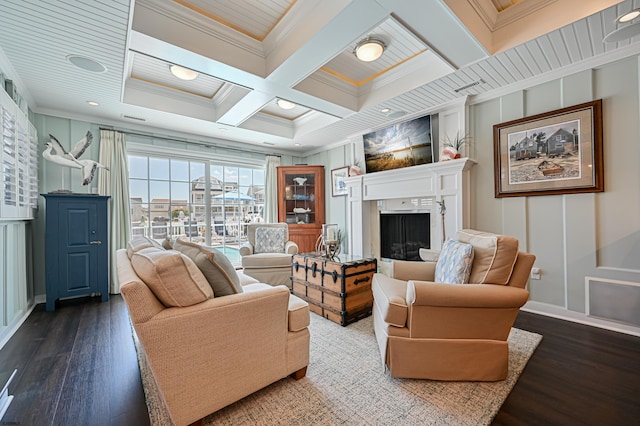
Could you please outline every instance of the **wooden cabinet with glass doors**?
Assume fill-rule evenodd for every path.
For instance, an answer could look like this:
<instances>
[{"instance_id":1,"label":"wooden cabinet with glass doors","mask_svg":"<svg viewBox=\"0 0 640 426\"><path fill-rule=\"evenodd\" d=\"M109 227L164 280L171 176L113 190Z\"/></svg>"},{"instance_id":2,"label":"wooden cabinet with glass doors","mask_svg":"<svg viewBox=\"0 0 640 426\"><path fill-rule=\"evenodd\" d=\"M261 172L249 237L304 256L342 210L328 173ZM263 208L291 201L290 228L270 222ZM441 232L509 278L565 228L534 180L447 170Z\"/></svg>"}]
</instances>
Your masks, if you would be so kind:
<instances>
[{"instance_id":1,"label":"wooden cabinet with glass doors","mask_svg":"<svg viewBox=\"0 0 640 426\"><path fill-rule=\"evenodd\" d=\"M287 223L288 227L290 240L297 243L301 254L314 251L317 238L321 234L322 226L325 222L324 177L324 166L308 166L282 166L278 167L277 181L278 185L278 221Z\"/></svg>"}]
</instances>

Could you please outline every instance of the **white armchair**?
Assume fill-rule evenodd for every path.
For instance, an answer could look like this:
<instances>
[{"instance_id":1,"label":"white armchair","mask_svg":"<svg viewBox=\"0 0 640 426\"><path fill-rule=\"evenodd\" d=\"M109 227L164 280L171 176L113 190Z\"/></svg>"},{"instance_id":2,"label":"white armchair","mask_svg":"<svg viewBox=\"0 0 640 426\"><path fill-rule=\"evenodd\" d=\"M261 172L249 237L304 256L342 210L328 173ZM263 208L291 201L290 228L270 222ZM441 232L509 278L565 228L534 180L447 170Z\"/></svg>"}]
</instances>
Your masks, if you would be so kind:
<instances>
[{"instance_id":1,"label":"white armchair","mask_svg":"<svg viewBox=\"0 0 640 426\"><path fill-rule=\"evenodd\" d=\"M247 242L240 247L241 260L244 274L254 278L261 282L276 285L284 284L291 288L291 268L292 256L298 252L298 247L296 243L289 240L288 227L286 223L256 223L247 225Z\"/></svg>"}]
</instances>

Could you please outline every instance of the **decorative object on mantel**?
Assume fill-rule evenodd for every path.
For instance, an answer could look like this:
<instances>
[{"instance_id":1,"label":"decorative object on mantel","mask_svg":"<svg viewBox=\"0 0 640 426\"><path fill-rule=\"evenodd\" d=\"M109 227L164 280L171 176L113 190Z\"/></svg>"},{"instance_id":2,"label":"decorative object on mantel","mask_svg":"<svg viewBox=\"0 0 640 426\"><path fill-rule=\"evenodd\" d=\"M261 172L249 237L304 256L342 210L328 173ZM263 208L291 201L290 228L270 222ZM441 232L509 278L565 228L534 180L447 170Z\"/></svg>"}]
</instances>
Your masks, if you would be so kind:
<instances>
[{"instance_id":1,"label":"decorative object on mantel","mask_svg":"<svg viewBox=\"0 0 640 426\"><path fill-rule=\"evenodd\" d=\"M109 171L109 169L96 161L87 159L77 160L86 150L93 140L92 132L88 131L83 138L76 142L72 151L67 151L58 140L57 138L50 134L50 141L45 144L46 147L42 155L47 160L66 167L82 169L82 185L87 185L92 182L97 169L101 168ZM68 192L65 190L60 190L57 192ZM63 176L63 187L64 185L64 174Z\"/></svg>"},{"instance_id":2,"label":"decorative object on mantel","mask_svg":"<svg viewBox=\"0 0 640 426\"><path fill-rule=\"evenodd\" d=\"M443 199L440 201L436 201L436 202L439 206L439 212L441 216L442 226L442 242L443 244L446 240L445 218L446 209L445 200Z\"/></svg>"},{"instance_id":3,"label":"decorative object on mantel","mask_svg":"<svg viewBox=\"0 0 640 426\"><path fill-rule=\"evenodd\" d=\"M299 185L302 186L307 180L307 178L303 177L296 177L292 179Z\"/></svg>"},{"instance_id":4,"label":"decorative object on mantel","mask_svg":"<svg viewBox=\"0 0 640 426\"><path fill-rule=\"evenodd\" d=\"M471 144L471 139L469 135L461 136L459 132L457 132L455 137L451 140L447 134L443 143L444 148L441 153L440 157L440 161L445 161L453 159L461 158L463 148Z\"/></svg>"},{"instance_id":5,"label":"decorative object on mantel","mask_svg":"<svg viewBox=\"0 0 640 426\"><path fill-rule=\"evenodd\" d=\"M357 161L352 164L353 165L347 166L349 167L348 174L350 176L356 176L361 175L362 171L358 161L357 163Z\"/></svg>"},{"instance_id":6,"label":"decorative object on mantel","mask_svg":"<svg viewBox=\"0 0 640 426\"><path fill-rule=\"evenodd\" d=\"M495 198L504 197L604 192L602 99L494 125Z\"/></svg>"}]
</instances>

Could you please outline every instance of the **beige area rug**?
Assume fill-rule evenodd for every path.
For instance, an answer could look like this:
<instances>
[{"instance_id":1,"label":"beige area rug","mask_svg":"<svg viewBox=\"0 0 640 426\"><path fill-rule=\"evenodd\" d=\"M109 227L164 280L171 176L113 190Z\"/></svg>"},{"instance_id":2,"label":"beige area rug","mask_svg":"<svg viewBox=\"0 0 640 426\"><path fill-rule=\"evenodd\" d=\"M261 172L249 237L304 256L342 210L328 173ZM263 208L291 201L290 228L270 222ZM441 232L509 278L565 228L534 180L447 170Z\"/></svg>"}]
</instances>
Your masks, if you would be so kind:
<instances>
[{"instance_id":1,"label":"beige area rug","mask_svg":"<svg viewBox=\"0 0 640 426\"><path fill-rule=\"evenodd\" d=\"M496 415L541 339L541 335L513 328L509 337L509 370L507 380L500 382L445 382L391 378L383 368L373 330L372 316L343 328L315 314L311 314L311 335L310 362L306 377L298 381L287 377L205 418L203 425L341 425L488 425ZM151 421L156 426L171 424L159 397L144 354L138 351L142 379Z\"/></svg>"}]
</instances>

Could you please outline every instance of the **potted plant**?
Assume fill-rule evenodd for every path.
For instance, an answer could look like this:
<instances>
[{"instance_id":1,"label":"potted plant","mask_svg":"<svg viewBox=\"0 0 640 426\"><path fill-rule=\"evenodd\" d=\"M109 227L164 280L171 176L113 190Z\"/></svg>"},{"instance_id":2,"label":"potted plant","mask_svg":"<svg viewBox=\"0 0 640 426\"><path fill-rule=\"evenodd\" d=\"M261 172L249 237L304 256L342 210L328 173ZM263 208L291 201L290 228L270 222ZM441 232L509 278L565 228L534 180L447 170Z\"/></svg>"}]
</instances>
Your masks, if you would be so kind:
<instances>
[{"instance_id":1,"label":"potted plant","mask_svg":"<svg viewBox=\"0 0 640 426\"><path fill-rule=\"evenodd\" d=\"M452 159L456 159L461 157L461 152L464 147L471 144L471 139L468 134L464 135L460 135L460 132L457 132L455 138L449 138L449 135L445 136L445 140L443 143L444 148L443 149L440 156L440 161L444 161Z\"/></svg>"},{"instance_id":2,"label":"potted plant","mask_svg":"<svg viewBox=\"0 0 640 426\"><path fill-rule=\"evenodd\" d=\"M349 165L348 175L351 176L356 176L361 174L362 172L359 162L355 161L352 165Z\"/></svg>"}]
</instances>

